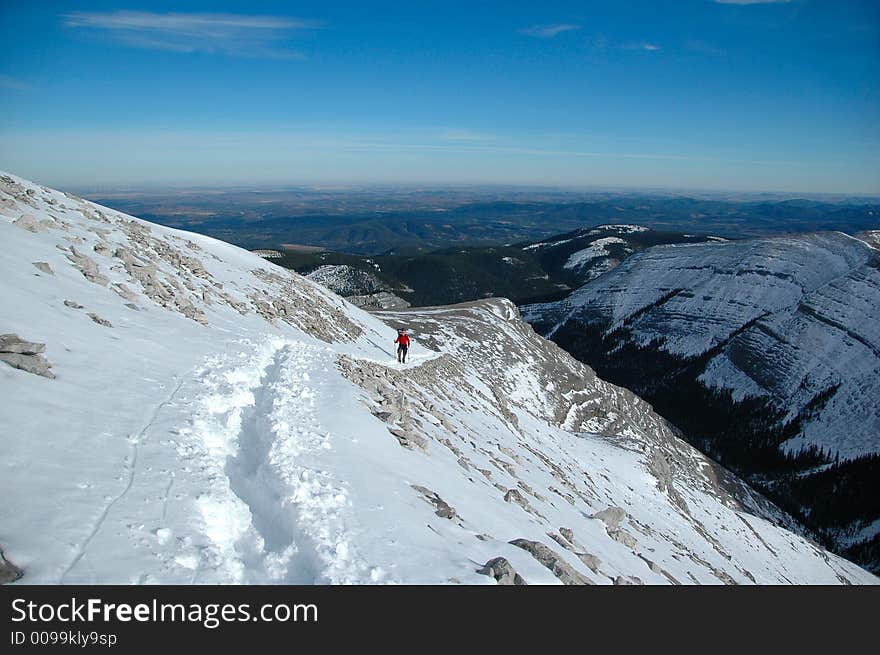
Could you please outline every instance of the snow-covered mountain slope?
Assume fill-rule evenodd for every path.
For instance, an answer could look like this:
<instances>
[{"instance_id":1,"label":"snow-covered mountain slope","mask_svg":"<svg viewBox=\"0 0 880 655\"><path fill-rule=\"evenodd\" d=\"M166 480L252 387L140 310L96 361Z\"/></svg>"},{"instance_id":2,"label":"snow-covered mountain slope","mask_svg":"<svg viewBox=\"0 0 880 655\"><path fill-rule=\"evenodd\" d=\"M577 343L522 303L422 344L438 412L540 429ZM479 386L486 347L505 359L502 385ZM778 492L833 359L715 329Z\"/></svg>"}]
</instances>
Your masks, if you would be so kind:
<instances>
[{"instance_id":1,"label":"snow-covered mountain slope","mask_svg":"<svg viewBox=\"0 0 880 655\"><path fill-rule=\"evenodd\" d=\"M498 582L559 583L878 582L872 575L781 526L795 527L787 516L680 440L646 403L607 383L533 332L506 300L385 315L391 326L309 281L229 244L147 223L5 174L0 179L0 333L13 336L1 339L0 390L4 399L0 485L0 546L6 559L0 574L19 571L28 583L491 583ZM410 363L396 364L391 344L399 321L416 331Z\"/></svg>"},{"instance_id":2,"label":"snow-covered mountain slope","mask_svg":"<svg viewBox=\"0 0 880 655\"><path fill-rule=\"evenodd\" d=\"M364 309L392 309L405 308L411 306L408 302L393 293L394 290L384 283L375 275L363 270L344 264L339 265L325 264L305 274L307 278L321 284L335 293L345 297L353 304Z\"/></svg>"},{"instance_id":3,"label":"snow-covered mountain slope","mask_svg":"<svg viewBox=\"0 0 880 655\"><path fill-rule=\"evenodd\" d=\"M607 334L624 327L638 347L656 342L663 351L685 359L716 351L700 379L708 386L732 389L734 397L767 396L788 410L788 419L793 418L821 394L837 389L821 409L812 413L799 434L784 446L795 451L812 444L845 458L880 452L880 259L880 254L864 242L840 233L824 233L748 241L659 247L629 258L613 272L585 286L558 303L523 308L528 319L554 334L567 322L600 325Z\"/></svg>"},{"instance_id":4,"label":"snow-covered mountain slope","mask_svg":"<svg viewBox=\"0 0 880 655\"><path fill-rule=\"evenodd\" d=\"M378 277L368 272L349 265L329 265L325 264L317 267L305 276L310 279L323 285L338 294L344 296L359 294L370 294L385 290L387 288Z\"/></svg>"},{"instance_id":5,"label":"snow-covered mountain slope","mask_svg":"<svg viewBox=\"0 0 880 655\"><path fill-rule=\"evenodd\" d=\"M654 230L640 225L624 224L603 224L595 227L579 229L523 246L521 250L536 255L543 268L552 276L565 280L572 288L576 288L611 270L634 253L659 244L678 243L698 243L718 238L702 235L696 235Z\"/></svg>"},{"instance_id":6,"label":"snow-covered mountain slope","mask_svg":"<svg viewBox=\"0 0 880 655\"><path fill-rule=\"evenodd\" d=\"M585 286L562 302L524 307L523 314L541 331L614 382L626 385L654 403L658 410L686 431L699 446L759 484L839 550L880 570L880 517L875 503L880 455L880 253L869 243L871 232L854 238L841 233L819 233L736 242L658 247L631 257L615 270Z\"/></svg>"}]
</instances>

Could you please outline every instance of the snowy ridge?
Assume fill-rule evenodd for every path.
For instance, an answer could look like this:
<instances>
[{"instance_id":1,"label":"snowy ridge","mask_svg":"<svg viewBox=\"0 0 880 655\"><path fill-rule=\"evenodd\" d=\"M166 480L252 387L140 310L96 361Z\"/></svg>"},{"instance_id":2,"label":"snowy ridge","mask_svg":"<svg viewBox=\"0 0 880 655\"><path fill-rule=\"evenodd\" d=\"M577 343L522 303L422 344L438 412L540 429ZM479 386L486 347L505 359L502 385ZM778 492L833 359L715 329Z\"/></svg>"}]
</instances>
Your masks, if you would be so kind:
<instances>
[{"instance_id":1,"label":"snowy ridge","mask_svg":"<svg viewBox=\"0 0 880 655\"><path fill-rule=\"evenodd\" d=\"M677 583L876 582L876 578L781 526L796 527L786 515L680 440L646 403L608 383L530 330L507 300L382 314L383 322L302 277L223 242L150 224L5 174L0 179L0 231L3 239L0 332L43 345L54 379L0 364L0 386L6 405L0 480L0 549L30 583L494 583L496 576L483 565L502 556L527 583ZM410 363L396 364L391 343L401 322L415 333Z\"/></svg>"},{"instance_id":2,"label":"snowy ridge","mask_svg":"<svg viewBox=\"0 0 880 655\"><path fill-rule=\"evenodd\" d=\"M385 290L385 286L376 276L348 265L328 265L324 264L306 275L307 278L319 283L337 293L344 296L358 294L363 295Z\"/></svg>"},{"instance_id":3,"label":"snowy ridge","mask_svg":"<svg viewBox=\"0 0 880 655\"><path fill-rule=\"evenodd\" d=\"M618 237L603 237L595 241L587 248L577 251L571 255L563 266L568 269L581 268L596 258L610 256L606 246L610 244L622 244L626 245L626 241ZM614 267L609 265L608 270Z\"/></svg>"},{"instance_id":4,"label":"snowy ridge","mask_svg":"<svg viewBox=\"0 0 880 655\"><path fill-rule=\"evenodd\" d=\"M347 298L349 302L364 309L389 309L410 307L410 303L399 297L377 277L371 273L345 264L341 265L323 265L308 273L306 277L324 286L335 293ZM377 269L379 265L373 264Z\"/></svg>"},{"instance_id":5,"label":"snowy ridge","mask_svg":"<svg viewBox=\"0 0 880 655\"><path fill-rule=\"evenodd\" d=\"M586 285L561 302L523 308L530 321L548 326L551 335L570 320L599 325L607 332L625 326L641 347L658 340L663 350L681 357L692 357L720 347L700 378L706 385L731 389L737 399L747 395L770 397L796 415L819 394L836 386L833 397L806 425L801 435L786 446L795 451L806 445L820 446L847 458L880 451L880 408L874 399L880 396L880 273L877 253L862 241L837 232L735 242L662 246L634 255L613 271Z\"/></svg>"}]
</instances>

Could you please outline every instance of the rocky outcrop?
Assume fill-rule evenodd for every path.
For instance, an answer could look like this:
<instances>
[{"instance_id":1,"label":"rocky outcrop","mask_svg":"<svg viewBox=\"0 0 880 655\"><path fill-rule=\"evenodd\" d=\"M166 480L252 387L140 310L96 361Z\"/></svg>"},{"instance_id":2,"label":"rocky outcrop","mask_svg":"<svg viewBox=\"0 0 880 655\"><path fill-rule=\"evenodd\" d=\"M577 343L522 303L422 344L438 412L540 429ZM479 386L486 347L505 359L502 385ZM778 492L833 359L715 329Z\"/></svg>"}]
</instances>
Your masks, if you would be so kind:
<instances>
[{"instance_id":1,"label":"rocky outcrop","mask_svg":"<svg viewBox=\"0 0 880 655\"><path fill-rule=\"evenodd\" d=\"M589 585L593 583L561 558L557 553L542 543L525 539L516 539L508 543L528 551L536 560L548 569L565 585Z\"/></svg>"},{"instance_id":2,"label":"rocky outcrop","mask_svg":"<svg viewBox=\"0 0 880 655\"><path fill-rule=\"evenodd\" d=\"M514 489L508 489L505 494L504 497L505 502L514 503L520 506L524 509L529 510L530 508L527 500L518 490Z\"/></svg>"},{"instance_id":3,"label":"rocky outcrop","mask_svg":"<svg viewBox=\"0 0 880 655\"><path fill-rule=\"evenodd\" d=\"M435 508L435 514L440 517L446 519L454 519L457 515L456 510L442 499L438 494L422 486L416 485L412 485L413 489L419 492L423 498Z\"/></svg>"},{"instance_id":4,"label":"rocky outcrop","mask_svg":"<svg viewBox=\"0 0 880 655\"><path fill-rule=\"evenodd\" d=\"M615 586L625 586L644 585L643 581L639 578L635 576L617 576L613 582Z\"/></svg>"},{"instance_id":5,"label":"rocky outcrop","mask_svg":"<svg viewBox=\"0 0 880 655\"><path fill-rule=\"evenodd\" d=\"M410 307L410 303L398 296L388 291L381 291L376 293L363 295L354 295L346 297L347 300L356 306L368 310L385 310L404 309Z\"/></svg>"},{"instance_id":6,"label":"rocky outcrop","mask_svg":"<svg viewBox=\"0 0 880 655\"><path fill-rule=\"evenodd\" d=\"M594 514L591 518L599 520L605 523L607 532L609 536L630 549L635 548L637 542L634 537L621 527L620 523L627 517L627 513L622 508L612 506Z\"/></svg>"},{"instance_id":7,"label":"rocky outcrop","mask_svg":"<svg viewBox=\"0 0 880 655\"><path fill-rule=\"evenodd\" d=\"M2 334L0 338L0 360L15 368L34 374L53 379L55 375L50 371L51 366L42 354L45 350L45 344L26 341L14 334Z\"/></svg>"},{"instance_id":8,"label":"rocky outcrop","mask_svg":"<svg viewBox=\"0 0 880 655\"><path fill-rule=\"evenodd\" d=\"M67 257L71 262L82 274L89 281L102 286L107 286L109 282L108 278L100 273L98 266L93 260L83 253L76 250L75 246L71 245L67 253Z\"/></svg>"},{"instance_id":9,"label":"rocky outcrop","mask_svg":"<svg viewBox=\"0 0 880 655\"><path fill-rule=\"evenodd\" d=\"M89 312L87 315L96 323L103 326L108 327L113 327L110 321L101 317L93 312Z\"/></svg>"},{"instance_id":10,"label":"rocky outcrop","mask_svg":"<svg viewBox=\"0 0 880 655\"><path fill-rule=\"evenodd\" d=\"M34 233L45 232L54 224L50 219L43 219L42 221L38 221L32 214L25 214L13 222L14 225L20 228Z\"/></svg>"},{"instance_id":11,"label":"rocky outcrop","mask_svg":"<svg viewBox=\"0 0 880 655\"><path fill-rule=\"evenodd\" d=\"M606 524L609 531L617 529L622 521L626 518L626 512L622 508L612 506L594 514L591 518L599 520Z\"/></svg>"},{"instance_id":12,"label":"rocky outcrop","mask_svg":"<svg viewBox=\"0 0 880 655\"><path fill-rule=\"evenodd\" d=\"M527 585L525 581L516 571L508 560L503 557L498 557L488 561L482 568L477 570L478 573L494 578L499 585Z\"/></svg>"}]
</instances>

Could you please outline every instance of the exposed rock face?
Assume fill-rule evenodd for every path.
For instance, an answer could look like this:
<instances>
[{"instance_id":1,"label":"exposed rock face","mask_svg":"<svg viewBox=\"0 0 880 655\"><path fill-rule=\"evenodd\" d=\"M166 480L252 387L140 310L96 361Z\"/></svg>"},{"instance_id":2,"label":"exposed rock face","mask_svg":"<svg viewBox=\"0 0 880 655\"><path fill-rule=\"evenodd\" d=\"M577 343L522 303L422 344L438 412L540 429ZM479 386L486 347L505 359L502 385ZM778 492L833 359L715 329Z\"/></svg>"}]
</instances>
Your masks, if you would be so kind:
<instances>
[{"instance_id":1,"label":"exposed rock face","mask_svg":"<svg viewBox=\"0 0 880 655\"><path fill-rule=\"evenodd\" d=\"M530 553L539 562L548 569L565 585L588 585L593 583L573 568L551 549L542 543L525 539L517 539L510 542L510 543Z\"/></svg>"},{"instance_id":2,"label":"exposed rock face","mask_svg":"<svg viewBox=\"0 0 880 655\"><path fill-rule=\"evenodd\" d=\"M108 327L112 327L111 322L107 320L92 312L90 312L86 315L96 323L103 326Z\"/></svg>"},{"instance_id":3,"label":"exposed rock face","mask_svg":"<svg viewBox=\"0 0 880 655\"><path fill-rule=\"evenodd\" d=\"M42 272L51 275L55 275L50 266L47 262L33 262L33 264L38 270Z\"/></svg>"},{"instance_id":4,"label":"exposed rock face","mask_svg":"<svg viewBox=\"0 0 880 655\"><path fill-rule=\"evenodd\" d=\"M427 502L434 506L436 515L442 518L449 519L454 519L457 515L456 510L445 502L438 494L422 486L416 485L411 486L420 493Z\"/></svg>"},{"instance_id":5,"label":"exposed rock face","mask_svg":"<svg viewBox=\"0 0 880 655\"><path fill-rule=\"evenodd\" d=\"M106 287L109 282L108 278L99 272L99 269L95 261L83 253L76 250L75 246L71 245L67 256L71 262L82 274L89 281Z\"/></svg>"},{"instance_id":6,"label":"exposed rock face","mask_svg":"<svg viewBox=\"0 0 880 655\"><path fill-rule=\"evenodd\" d=\"M527 585L525 581L516 571L507 559L503 557L498 557L488 561L481 569L476 572L494 578L499 585Z\"/></svg>"},{"instance_id":7,"label":"exposed rock face","mask_svg":"<svg viewBox=\"0 0 880 655\"><path fill-rule=\"evenodd\" d=\"M595 573L599 573L600 571L601 560L596 556L589 553L585 553L577 552L575 553L578 557L591 571Z\"/></svg>"},{"instance_id":8,"label":"exposed rock face","mask_svg":"<svg viewBox=\"0 0 880 655\"><path fill-rule=\"evenodd\" d=\"M504 496L504 501L515 503L519 505L524 508L528 508L528 501L524 497L518 490L514 489L509 489Z\"/></svg>"},{"instance_id":9,"label":"exposed rock face","mask_svg":"<svg viewBox=\"0 0 880 655\"><path fill-rule=\"evenodd\" d=\"M19 217L12 221L17 227L34 233L63 232L62 241L55 246L64 253L70 264L92 283L109 288L135 306L142 306L144 297L159 306L178 313L203 325L209 325L208 308L225 304L243 315L254 312L272 322L281 322L295 326L329 343L356 339L362 331L347 315L342 300L327 293L315 293L316 286L299 276L279 267L258 268L247 272L257 280L225 282L232 288L224 288L224 283L215 279L202 260L207 255L195 241L176 235L158 234L146 223L70 196L60 203L53 198L49 190L42 196L6 175L0 177L0 208ZM71 223L58 216L66 212L91 224L80 234L70 234ZM40 218L40 200L53 207L53 218ZM126 282L117 280L110 284L110 279L123 272L129 277ZM34 262L41 271L52 273L47 263ZM246 290L244 294L235 293L239 287Z\"/></svg>"},{"instance_id":10,"label":"exposed rock face","mask_svg":"<svg viewBox=\"0 0 880 655\"><path fill-rule=\"evenodd\" d=\"M345 297L361 295L366 296L387 290L383 282L375 274L347 265L323 265L308 273L306 277Z\"/></svg>"},{"instance_id":11,"label":"exposed rock face","mask_svg":"<svg viewBox=\"0 0 880 655\"><path fill-rule=\"evenodd\" d=\"M620 526L621 522L627 517L626 511L619 507L612 506L594 514L592 518L602 521L606 526L609 536L629 548L636 548L637 542L635 538Z\"/></svg>"},{"instance_id":12,"label":"exposed rock face","mask_svg":"<svg viewBox=\"0 0 880 655\"><path fill-rule=\"evenodd\" d=\"M28 355L36 355L45 352L45 344L39 343L28 342L13 334L4 334L0 336L0 352L21 354Z\"/></svg>"},{"instance_id":13,"label":"exposed rock face","mask_svg":"<svg viewBox=\"0 0 880 655\"><path fill-rule=\"evenodd\" d=\"M44 232L49 229L53 222L46 219L39 221L31 214L25 214L13 222L13 224L22 229L35 233Z\"/></svg>"},{"instance_id":14,"label":"exposed rock face","mask_svg":"<svg viewBox=\"0 0 880 655\"><path fill-rule=\"evenodd\" d=\"M619 576L614 579L614 585L618 586L622 586L643 585L643 581L639 578L634 576Z\"/></svg>"},{"instance_id":15,"label":"exposed rock face","mask_svg":"<svg viewBox=\"0 0 880 655\"><path fill-rule=\"evenodd\" d=\"M45 344L26 341L13 334L2 334L0 338L0 360L15 368L48 378L56 377L50 370L51 366L42 354L45 350Z\"/></svg>"},{"instance_id":16,"label":"exposed rock face","mask_svg":"<svg viewBox=\"0 0 880 655\"><path fill-rule=\"evenodd\" d=\"M422 371L411 375L374 363L358 362L342 356L339 360L340 368L344 375L367 391L369 396L369 403L372 414L387 424L390 434L394 436L402 446L412 449L424 450L428 443L415 427L421 422L419 407L414 405L407 399L417 392L413 383L427 374ZM427 364L433 369L433 362Z\"/></svg>"},{"instance_id":17,"label":"exposed rock face","mask_svg":"<svg viewBox=\"0 0 880 655\"><path fill-rule=\"evenodd\" d=\"M612 506L594 514L592 518L600 520L605 523L609 530L613 530L618 528L622 520L626 519L626 512L621 508Z\"/></svg>"},{"instance_id":18,"label":"exposed rock face","mask_svg":"<svg viewBox=\"0 0 880 655\"><path fill-rule=\"evenodd\" d=\"M475 397L491 393L491 401L515 432L519 427L514 407L521 402L531 414L569 431L600 434L624 446L644 451L661 488L682 511L687 511L676 490L676 485L701 488L735 507L741 505L764 516L774 516L790 529L798 526L792 519L726 471L677 438L670 425L632 392L605 382L550 341L540 338L528 324L521 320L517 308L505 299L490 299L439 308L419 308L376 313L394 326L406 326L417 341L456 357L441 357L404 373L361 362L355 367L343 365L343 370L351 369L351 379L373 391L377 382L367 382L363 377L374 368L376 377L405 394L414 410L413 399L423 395L426 388L446 396L441 380L466 377L456 359L474 366L488 387L465 391ZM535 453L553 472L558 482L550 491L573 505L584 492L575 488L560 462ZM537 380L524 389L524 379ZM498 466L510 465L498 458ZM486 340L496 345L487 349ZM422 415L420 421L431 420Z\"/></svg>"},{"instance_id":19,"label":"exposed rock face","mask_svg":"<svg viewBox=\"0 0 880 655\"><path fill-rule=\"evenodd\" d=\"M383 310L404 309L411 306L409 302L388 291L382 291L372 294L347 296L346 299L356 306L369 310Z\"/></svg>"},{"instance_id":20,"label":"exposed rock face","mask_svg":"<svg viewBox=\"0 0 880 655\"><path fill-rule=\"evenodd\" d=\"M409 307L410 303L395 294L393 289L372 273L347 265L323 265L308 273L306 277L322 285L344 297L354 305L369 310L382 310L401 309Z\"/></svg>"}]
</instances>

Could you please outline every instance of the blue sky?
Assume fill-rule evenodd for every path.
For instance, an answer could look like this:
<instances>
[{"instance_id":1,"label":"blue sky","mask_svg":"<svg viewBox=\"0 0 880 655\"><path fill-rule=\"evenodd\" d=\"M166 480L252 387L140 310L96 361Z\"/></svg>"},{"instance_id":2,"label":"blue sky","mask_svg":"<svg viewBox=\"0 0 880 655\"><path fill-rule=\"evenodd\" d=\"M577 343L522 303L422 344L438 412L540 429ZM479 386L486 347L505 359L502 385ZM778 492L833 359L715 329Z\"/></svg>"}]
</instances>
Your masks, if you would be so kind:
<instances>
[{"instance_id":1,"label":"blue sky","mask_svg":"<svg viewBox=\"0 0 880 655\"><path fill-rule=\"evenodd\" d=\"M0 168L52 185L199 184L499 183L581 187L617 186L880 194L880 2L712 0L585 2L175 2L32 2L4 0L0 12Z\"/></svg>"}]
</instances>

